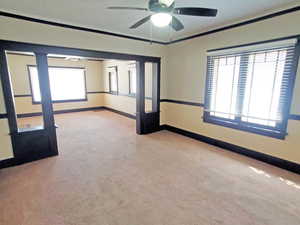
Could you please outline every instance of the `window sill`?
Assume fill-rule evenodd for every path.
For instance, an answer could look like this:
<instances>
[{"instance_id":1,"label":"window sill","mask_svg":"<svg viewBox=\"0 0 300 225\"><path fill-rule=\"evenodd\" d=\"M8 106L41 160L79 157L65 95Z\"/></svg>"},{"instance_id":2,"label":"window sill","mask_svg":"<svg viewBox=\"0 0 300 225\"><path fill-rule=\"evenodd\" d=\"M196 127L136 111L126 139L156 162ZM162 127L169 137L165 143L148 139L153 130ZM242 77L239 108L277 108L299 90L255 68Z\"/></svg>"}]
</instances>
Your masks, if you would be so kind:
<instances>
[{"instance_id":1,"label":"window sill","mask_svg":"<svg viewBox=\"0 0 300 225\"><path fill-rule=\"evenodd\" d=\"M118 92L110 91L109 94L114 95L119 95Z\"/></svg>"},{"instance_id":2,"label":"window sill","mask_svg":"<svg viewBox=\"0 0 300 225\"><path fill-rule=\"evenodd\" d=\"M83 102L88 101L87 97L86 99L79 99L65 100L57 100L51 102L53 103L61 103L76 102ZM33 101L32 103L37 105L40 104L41 104L41 102L37 102Z\"/></svg>"},{"instance_id":3,"label":"window sill","mask_svg":"<svg viewBox=\"0 0 300 225\"><path fill-rule=\"evenodd\" d=\"M206 118L204 115L203 120L203 122L221 126L238 130L252 133L260 135L278 139L283 140L285 140L287 133L283 133L279 131L271 130L269 130L257 127L249 126L242 126L236 123L233 122L235 121L223 121L221 118L220 120L216 119Z\"/></svg>"}]
</instances>

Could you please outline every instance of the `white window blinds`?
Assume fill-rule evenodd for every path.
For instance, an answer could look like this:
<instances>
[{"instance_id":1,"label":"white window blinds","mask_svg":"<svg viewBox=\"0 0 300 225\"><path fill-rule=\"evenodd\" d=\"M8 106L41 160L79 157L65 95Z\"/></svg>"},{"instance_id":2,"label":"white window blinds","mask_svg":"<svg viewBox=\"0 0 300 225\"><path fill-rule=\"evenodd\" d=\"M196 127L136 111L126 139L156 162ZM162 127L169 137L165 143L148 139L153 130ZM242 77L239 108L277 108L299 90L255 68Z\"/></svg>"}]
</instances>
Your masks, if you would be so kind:
<instances>
[{"instance_id":1,"label":"white window blinds","mask_svg":"<svg viewBox=\"0 0 300 225\"><path fill-rule=\"evenodd\" d=\"M290 90L294 74L292 72L293 68L296 40L292 39L278 43L269 43L265 45L251 46L241 48L212 52L209 53L208 60L207 77L205 107L205 120L208 122L215 122L243 128L259 130L263 133L269 131L279 135L283 133L283 127L286 109L290 100Z\"/></svg>"}]
</instances>

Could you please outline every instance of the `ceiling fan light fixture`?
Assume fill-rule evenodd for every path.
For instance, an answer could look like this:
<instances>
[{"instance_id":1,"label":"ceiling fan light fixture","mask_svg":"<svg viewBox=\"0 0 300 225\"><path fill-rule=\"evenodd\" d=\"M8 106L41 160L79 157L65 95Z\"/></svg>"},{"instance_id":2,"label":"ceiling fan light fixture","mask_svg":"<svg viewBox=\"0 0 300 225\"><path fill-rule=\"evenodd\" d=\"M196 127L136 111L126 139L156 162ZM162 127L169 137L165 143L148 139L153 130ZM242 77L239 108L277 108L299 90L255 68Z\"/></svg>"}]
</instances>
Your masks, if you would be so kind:
<instances>
[{"instance_id":1,"label":"ceiling fan light fixture","mask_svg":"<svg viewBox=\"0 0 300 225\"><path fill-rule=\"evenodd\" d=\"M168 13L156 13L151 16L151 20L154 25L158 27L164 27L170 24L171 20L172 20L172 16Z\"/></svg>"}]
</instances>

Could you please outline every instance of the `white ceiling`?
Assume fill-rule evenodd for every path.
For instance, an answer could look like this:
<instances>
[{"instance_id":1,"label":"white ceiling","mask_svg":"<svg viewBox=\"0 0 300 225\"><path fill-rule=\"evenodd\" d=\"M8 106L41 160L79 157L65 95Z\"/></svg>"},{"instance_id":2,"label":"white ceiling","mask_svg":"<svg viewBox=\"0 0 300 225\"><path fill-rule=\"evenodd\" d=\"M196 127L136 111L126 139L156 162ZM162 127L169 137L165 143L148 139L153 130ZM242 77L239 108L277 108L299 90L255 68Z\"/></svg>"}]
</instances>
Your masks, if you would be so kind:
<instances>
[{"instance_id":1,"label":"white ceiling","mask_svg":"<svg viewBox=\"0 0 300 225\"><path fill-rule=\"evenodd\" d=\"M134 30L128 28L138 20L146 16L148 12L138 11L125 11L111 10L105 9L109 6L122 6L147 7L148 0L56 0L0 0L0 10L41 19L80 26L111 32L150 39L151 37L151 27L149 22ZM216 27L246 18L252 17L265 12L263 11L284 7L294 3L300 5L300 0L175 0L177 7L200 7L215 8L219 9L217 18L212 18L185 16L178 16L185 26L185 30L178 32L171 31L169 28L159 28L153 27L153 40L167 41L184 37L198 33L209 28Z\"/></svg>"}]
</instances>

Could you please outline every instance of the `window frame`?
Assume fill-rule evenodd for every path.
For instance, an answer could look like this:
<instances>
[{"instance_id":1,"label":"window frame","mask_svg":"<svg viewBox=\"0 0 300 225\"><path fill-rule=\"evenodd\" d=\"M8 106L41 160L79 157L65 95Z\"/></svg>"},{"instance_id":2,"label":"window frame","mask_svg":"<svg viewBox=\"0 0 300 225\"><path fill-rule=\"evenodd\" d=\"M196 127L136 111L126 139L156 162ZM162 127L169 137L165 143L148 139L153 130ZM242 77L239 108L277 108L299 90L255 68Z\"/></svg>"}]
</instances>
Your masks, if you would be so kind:
<instances>
[{"instance_id":1,"label":"window frame","mask_svg":"<svg viewBox=\"0 0 300 225\"><path fill-rule=\"evenodd\" d=\"M288 135L287 130L288 121L290 112L293 95L298 65L299 65L300 45L300 39L298 36L294 51L294 55L288 83L288 88L287 101L284 105L282 115L282 122L278 125L273 128L269 126L262 125L249 122L242 121L242 117L238 117L234 120L225 118L218 117L210 115L210 112L204 110L203 115L203 122L221 126L225 127L239 130L252 133L283 140L285 139L286 135ZM206 71L205 96L205 106L207 106L210 100L208 92L210 75L212 75L209 71L209 56L207 56ZM234 48L239 47L244 47L259 44L257 43L252 43L239 46L234 46L216 50L221 50ZM239 77L240 79L240 74L243 73L246 67L243 67L243 64L248 62L241 62L245 59L241 59ZM238 99L237 104L241 104L244 100ZM237 54L242 55L248 51L242 51ZM286 70L287 65L285 65L284 70ZM214 50L208 50L211 51L216 51ZM244 93L241 94L244 96ZM241 100L242 102L238 102Z\"/></svg>"},{"instance_id":2,"label":"window frame","mask_svg":"<svg viewBox=\"0 0 300 225\"><path fill-rule=\"evenodd\" d=\"M108 71L109 87L109 93L113 95L119 95L119 83L118 79L119 81L118 76L118 66L112 66L107 68L110 69L108 70L114 69L116 74L116 81L117 91L112 91L111 88L112 84L111 86L111 75L112 75L110 71Z\"/></svg>"},{"instance_id":3,"label":"window frame","mask_svg":"<svg viewBox=\"0 0 300 225\"><path fill-rule=\"evenodd\" d=\"M135 92L131 92L131 78L132 80L131 74L131 70L133 67L136 71L136 65L135 63L133 64L129 64L128 67L129 67L128 70L128 75L129 89L128 94L129 92L129 96L135 97L136 96L136 92L134 93Z\"/></svg>"},{"instance_id":4,"label":"window frame","mask_svg":"<svg viewBox=\"0 0 300 225\"><path fill-rule=\"evenodd\" d=\"M48 70L49 68L53 68L74 69L80 69L84 70L84 82L85 94L85 98L81 99L57 100L51 100L52 103L59 103L76 102L83 102L88 101L87 90L86 73L86 68L84 67L78 67L60 66L48 66ZM29 80L30 92L31 92L32 104L41 104L41 101L35 101L34 98L32 84L30 69L30 67L36 67L37 69L37 65L29 65L28 63L27 68Z\"/></svg>"}]
</instances>

